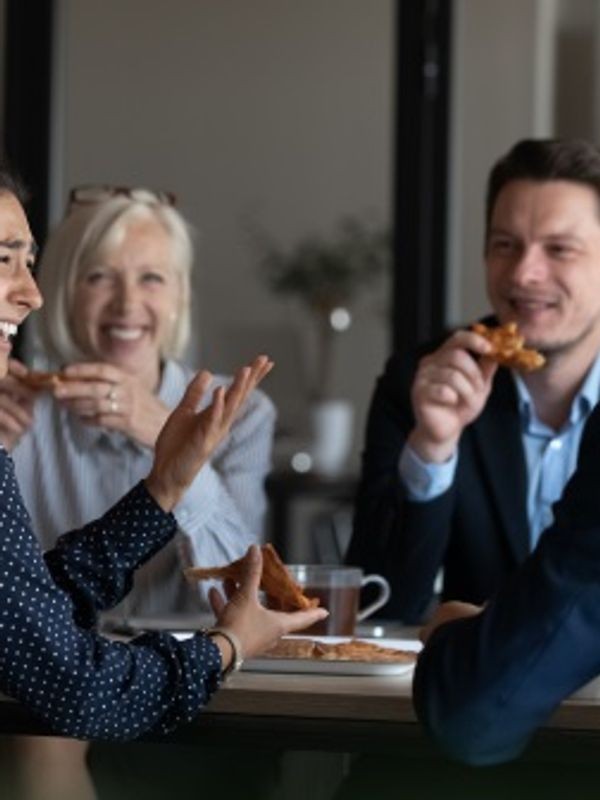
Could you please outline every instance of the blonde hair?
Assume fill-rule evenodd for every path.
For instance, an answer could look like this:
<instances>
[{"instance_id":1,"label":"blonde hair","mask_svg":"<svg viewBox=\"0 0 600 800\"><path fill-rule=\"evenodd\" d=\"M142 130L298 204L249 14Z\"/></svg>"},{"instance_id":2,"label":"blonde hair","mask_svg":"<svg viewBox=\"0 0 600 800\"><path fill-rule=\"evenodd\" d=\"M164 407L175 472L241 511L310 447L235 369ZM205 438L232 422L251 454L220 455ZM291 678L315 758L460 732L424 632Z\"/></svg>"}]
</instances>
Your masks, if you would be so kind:
<instances>
[{"instance_id":1,"label":"blonde hair","mask_svg":"<svg viewBox=\"0 0 600 800\"><path fill-rule=\"evenodd\" d=\"M39 264L38 283L45 302L38 316L38 334L46 354L61 364L79 360L86 357L74 340L72 323L75 288L80 277L100 250L109 250L122 240L129 224L144 219L154 220L163 226L171 240L171 264L179 284L179 307L166 341L161 343L161 357L180 357L187 344L190 334L190 281L194 255L191 228L179 212L169 205L159 202L149 194L147 200L139 198L139 191L134 199L123 195L117 195L99 203L76 204L50 236L44 248Z\"/></svg>"}]
</instances>

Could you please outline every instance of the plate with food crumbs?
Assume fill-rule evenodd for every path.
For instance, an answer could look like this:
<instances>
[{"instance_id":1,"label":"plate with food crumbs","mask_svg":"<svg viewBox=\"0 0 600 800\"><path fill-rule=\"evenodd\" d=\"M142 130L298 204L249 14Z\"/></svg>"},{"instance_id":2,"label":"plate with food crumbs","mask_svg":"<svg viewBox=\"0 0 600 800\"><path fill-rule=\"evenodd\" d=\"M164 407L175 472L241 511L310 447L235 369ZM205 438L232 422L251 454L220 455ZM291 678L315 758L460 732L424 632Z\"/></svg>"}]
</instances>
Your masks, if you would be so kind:
<instances>
[{"instance_id":1,"label":"plate with food crumbs","mask_svg":"<svg viewBox=\"0 0 600 800\"><path fill-rule=\"evenodd\" d=\"M312 674L363 675L397 676L412 673L418 653L422 646L419 641L403 639L371 639L340 637L316 637L288 636L279 640L276 645L258 656L246 660L243 665L243 669L249 671Z\"/></svg>"}]
</instances>

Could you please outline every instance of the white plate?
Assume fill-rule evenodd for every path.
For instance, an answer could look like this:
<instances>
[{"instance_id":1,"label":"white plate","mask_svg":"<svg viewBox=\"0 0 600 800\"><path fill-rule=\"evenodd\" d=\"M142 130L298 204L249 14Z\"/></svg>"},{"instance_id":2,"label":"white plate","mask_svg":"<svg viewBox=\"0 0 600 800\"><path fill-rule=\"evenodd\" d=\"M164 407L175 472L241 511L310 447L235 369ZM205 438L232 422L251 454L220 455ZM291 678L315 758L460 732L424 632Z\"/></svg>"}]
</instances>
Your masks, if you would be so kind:
<instances>
[{"instance_id":1,"label":"white plate","mask_svg":"<svg viewBox=\"0 0 600 800\"><path fill-rule=\"evenodd\" d=\"M250 658L243 662L242 670L275 673L317 674L349 675L392 676L406 675L412 672L415 663L389 662L382 663L361 661L334 661L314 659L270 658ZM387 639L383 638L369 639L360 637L364 641L370 641L379 646L419 652L422 646L417 640L398 639ZM335 644L344 641L348 641L348 637L311 637L318 641ZM304 637L285 637L291 639Z\"/></svg>"},{"instance_id":2,"label":"white plate","mask_svg":"<svg viewBox=\"0 0 600 800\"><path fill-rule=\"evenodd\" d=\"M583 700L596 700L600 698L600 677L596 677L582 687L570 696L570 699Z\"/></svg>"},{"instance_id":3,"label":"white plate","mask_svg":"<svg viewBox=\"0 0 600 800\"><path fill-rule=\"evenodd\" d=\"M103 615L102 623L105 631L134 635L148 631L162 631L172 633L192 633L211 627L215 621L214 616L209 613L176 613L157 616L114 616L109 613Z\"/></svg>"}]
</instances>

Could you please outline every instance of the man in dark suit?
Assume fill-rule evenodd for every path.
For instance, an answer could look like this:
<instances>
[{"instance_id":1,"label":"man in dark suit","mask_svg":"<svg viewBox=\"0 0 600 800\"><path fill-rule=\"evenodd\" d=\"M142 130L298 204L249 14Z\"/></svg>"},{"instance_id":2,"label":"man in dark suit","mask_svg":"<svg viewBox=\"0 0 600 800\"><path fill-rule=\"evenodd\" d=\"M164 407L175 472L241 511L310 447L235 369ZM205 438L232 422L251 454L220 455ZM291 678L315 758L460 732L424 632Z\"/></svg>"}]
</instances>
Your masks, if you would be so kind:
<instances>
[{"instance_id":1,"label":"man in dark suit","mask_svg":"<svg viewBox=\"0 0 600 800\"><path fill-rule=\"evenodd\" d=\"M600 394L600 149L582 140L528 140L517 143L491 170L487 193L485 257L488 297L498 322L516 321L529 346L542 351L547 365L526 375L498 367L485 357L489 343L473 330L459 330L422 358L393 356L379 379L370 409L361 481L357 497L354 531L346 561L386 575L392 587L392 598L384 613L412 624L428 617L436 575L443 569L442 599L457 599L477 604L484 602L534 549L540 532L552 522L552 504L558 499L575 466L582 430Z\"/></svg>"},{"instance_id":2,"label":"man in dark suit","mask_svg":"<svg viewBox=\"0 0 600 800\"><path fill-rule=\"evenodd\" d=\"M535 551L482 609L453 602L442 605L425 631L426 645L418 660L413 690L417 714L449 755L471 764L491 764L512 759L521 753L535 729L547 719L560 701L600 673L600 490L598 462L600 451L600 406L596 407L586 426L577 469L555 511L555 522L542 536Z\"/></svg>"}]
</instances>

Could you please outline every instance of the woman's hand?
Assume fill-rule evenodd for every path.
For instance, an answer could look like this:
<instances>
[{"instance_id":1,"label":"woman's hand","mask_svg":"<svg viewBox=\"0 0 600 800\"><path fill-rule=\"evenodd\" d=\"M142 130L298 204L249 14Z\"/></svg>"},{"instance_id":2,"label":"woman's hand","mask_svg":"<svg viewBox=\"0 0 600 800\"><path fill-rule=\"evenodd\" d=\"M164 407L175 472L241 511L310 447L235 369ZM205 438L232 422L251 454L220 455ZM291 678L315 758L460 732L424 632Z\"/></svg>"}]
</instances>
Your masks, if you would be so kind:
<instances>
[{"instance_id":1,"label":"woman's hand","mask_svg":"<svg viewBox=\"0 0 600 800\"><path fill-rule=\"evenodd\" d=\"M262 571L262 555L258 546L252 544L243 560L244 575L239 586L226 582L225 589L227 597L227 603L218 590L212 587L209 593L209 598L217 620L216 625L232 631L241 642L242 654L245 658L259 654L275 643L281 636L304 629L326 617L329 613L323 607L289 613L269 610L260 604L258 594ZM230 649L225 645L222 650L225 667L231 656Z\"/></svg>"},{"instance_id":2,"label":"woman's hand","mask_svg":"<svg viewBox=\"0 0 600 800\"><path fill-rule=\"evenodd\" d=\"M191 381L182 400L169 416L156 441L153 466L146 482L147 488L161 507L169 511L178 503L198 472L227 434L240 408L250 393L271 370L273 363L265 356L259 356L251 365L238 371L229 387L219 387L213 392L211 404L198 413L198 404L208 389L213 376L208 371L202 371Z\"/></svg>"},{"instance_id":3,"label":"woman's hand","mask_svg":"<svg viewBox=\"0 0 600 800\"><path fill-rule=\"evenodd\" d=\"M20 439L32 425L34 409L37 392L31 389L19 380L19 376L27 374L28 370L23 364L15 359L10 359L7 376L0 381L0 441L7 451L12 451Z\"/></svg>"},{"instance_id":4,"label":"woman's hand","mask_svg":"<svg viewBox=\"0 0 600 800\"><path fill-rule=\"evenodd\" d=\"M84 423L122 432L142 445L152 448L169 414L169 409L149 390L144 386L138 378L112 365L104 363L81 363L67 366L62 373L69 379L61 383L54 391L55 398Z\"/></svg>"}]
</instances>

